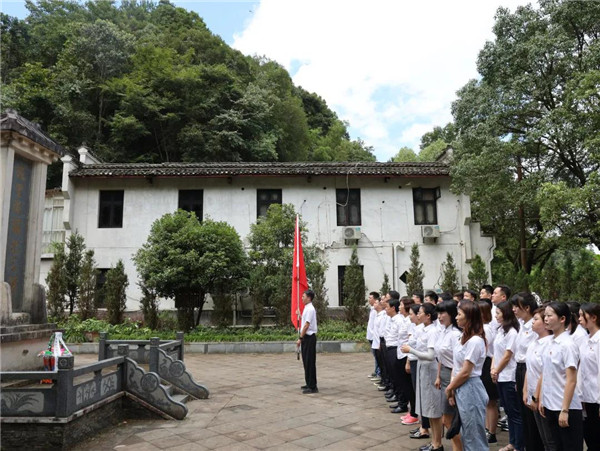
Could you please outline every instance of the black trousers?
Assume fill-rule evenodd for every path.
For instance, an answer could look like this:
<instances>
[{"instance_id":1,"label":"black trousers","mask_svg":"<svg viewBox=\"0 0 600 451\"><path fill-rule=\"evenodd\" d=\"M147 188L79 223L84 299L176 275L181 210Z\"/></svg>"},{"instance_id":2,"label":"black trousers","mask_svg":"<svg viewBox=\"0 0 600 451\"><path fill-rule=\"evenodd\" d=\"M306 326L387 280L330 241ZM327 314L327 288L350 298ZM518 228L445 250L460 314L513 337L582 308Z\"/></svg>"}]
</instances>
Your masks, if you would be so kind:
<instances>
[{"instance_id":1,"label":"black trousers","mask_svg":"<svg viewBox=\"0 0 600 451\"><path fill-rule=\"evenodd\" d=\"M600 451L600 427L599 404L583 403L583 407L586 414L583 424L583 431L585 442L588 448L588 451Z\"/></svg>"},{"instance_id":2,"label":"black trousers","mask_svg":"<svg viewBox=\"0 0 600 451\"><path fill-rule=\"evenodd\" d=\"M402 398L405 402L410 403L410 412L411 416L416 417L415 393L412 382L411 374L407 373L405 367L406 367L407 357L405 357L399 360L398 359L400 373L401 385L403 393Z\"/></svg>"},{"instance_id":3,"label":"black trousers","mask_svg":"<svg viewBox=\"0 0 600 451\"><path fill-rule=\"evenodd\" d=\"M391 347L386 347L386 365L389 373L389 377L395 394L397 398L399 405L406 405L407 401L404 395L404 391L402 388L402 383L399 366L399 362L397 358L397 346Z\"/></svg>"},{"instance_id":4,"label":"black trousers","mask_svg":"<svg viewBox=\"0 0 600 451\"><path fill-rule=\"evenodd\" d=\"M548 420L554 441L557 445L560 451L583 451L583 419L582 410L569 409L568 419L569 427L564 428L559 426L558 421L560 411L553 411L548 409L544 409L544 412Z\"/></svg>"},{"instance_id":5,"label":"black trousers","mask_svg":"<svg viewBox=\"0 0 600 451\"><path fill-rule=\"evenodd\" d=\"M381 370L381 384L391 389L391 383L389 371L386 360L387 349L384 337L380 337L380 347L377 354L378 358L378 362Z\"/></svg>"},{"instance_id":6,"label":"black trousers","mask_svg":"<svg viewBox=\"0 0 600 451\"><path fill-rule=\"evenodd\" d=\"M302 340L301 350L303 363L305 374L305 381L308 388L313 389L317 388L316 359L316 340L317 342L316 334L311 335L305 335Z\"/></svg>"},{"instance_id":7,"label":"black trousers","mask_svg":"<svg viewBox=\"0 0 600 451\"><path fill-rule=\"evenodd\" d=\"M533 412L523 402L523 391L527 389L524 386L526 371L526 363L517 363L516 374L516 382L519 405L523 424L524 439L525 449L528 451L545 451Z\"/></svg>"}]
</instances>

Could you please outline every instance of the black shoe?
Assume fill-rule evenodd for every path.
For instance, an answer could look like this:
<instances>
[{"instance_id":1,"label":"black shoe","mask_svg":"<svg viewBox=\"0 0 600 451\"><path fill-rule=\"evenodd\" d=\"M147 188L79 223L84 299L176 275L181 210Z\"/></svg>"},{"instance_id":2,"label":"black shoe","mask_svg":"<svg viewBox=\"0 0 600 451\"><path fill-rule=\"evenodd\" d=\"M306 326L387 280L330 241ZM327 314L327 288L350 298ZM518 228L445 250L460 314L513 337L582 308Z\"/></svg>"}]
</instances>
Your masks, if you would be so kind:
<instances>
[{"instance_id":1,"label":"black shoe","mask_svg":"<svg viewBox=\"0 0 600 451\"><path fill-rule=\"evenodd\" d=\"M391 404L388 406L390 409L394 409L398 407L399 407L397 403L395 404Z\"/></svg>"},{"instance_id":2,"label":"black shoe","mask_svg":"<svg viewBox=\"0 0 600 451\"><path fill-rule=\"evenodd\" d=\"M428 444L430 445L423 446L419 448L420 450L421 451L444 451L443 445L438 448L433 448L433 446L432 444Z\"/></svg>"},{"instance_id":3,"label":"black shoe","mask_svg":"<svg viewBox=\"0 0 600 451\"><path fill-rule=\"evenodd\" d=\"M413 439L426 439L430 438L430 435L427 433L421 433L420 428L415 432L410 434L410 438Z\"/></svg>"},{"instance_id":4,"label":"black shoe","mask_svg":"<svg viewBox=\"0 0 600 451\"><path fill-rule=\"evenodd\" d=\"M318 388L310 389L312 388L305 388L307 389L303 389L302 392L303 394L307 394L318 393Z\"/></svg>"},{"instance_id":5,"label":"black shoe","mask_svg":"<svg viewBox=\"0 0 600 451\"><path fill-rule=\"evenodd\" d=\"M395 395L389 398L386 398L386 401L389 402L396 402L398 401Z\"/></svg>"},{"instance_id":6,"label":"black shoe","mask_svg":"<svg viewBox=\"0 0 600 451\"><path fill-rule=\"evenodd\" d=\"M300 387L302 390L306 389L309 387L306 385L304 385Z\"/></svg>"},{"instance_id":7,"label":"black shoe","mask_svg":"<svg viewBox=\"0 0 600 451\"><path fill-rule=\"evenodd\" d=\"M420 426L414 429L409 431L409 434L414 434L420 431Z\"/></svg>"},{"instance_id":8,"label":"black shoe","mask_svg":"<svg viewBox=\"0 0 600 451\"><path fill-rule=\"evenodd\" d=\"M496 435L489 432L486 433L488 444L494 444L498 442Z\"/></svg>"},{"instance_id":9,"label":"black shoe","mask_svg":"<svg viewBox=\"0 0 600 451\"><path fill-rule=\"evenodd\" d=\"M390 412L396 414L402 413L406 413L407 411L407 409L401 407L397 407Z\"/></svg>"}]
</instances>

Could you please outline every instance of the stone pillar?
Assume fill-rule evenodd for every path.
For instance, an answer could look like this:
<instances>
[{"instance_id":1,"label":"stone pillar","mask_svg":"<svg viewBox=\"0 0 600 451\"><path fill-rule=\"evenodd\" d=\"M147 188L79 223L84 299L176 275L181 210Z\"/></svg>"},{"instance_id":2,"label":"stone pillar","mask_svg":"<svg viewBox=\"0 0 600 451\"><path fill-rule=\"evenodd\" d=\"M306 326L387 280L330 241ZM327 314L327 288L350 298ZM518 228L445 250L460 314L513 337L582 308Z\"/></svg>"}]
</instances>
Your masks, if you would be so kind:
<instances>
[{"instance_id":1,"label":"stone pillar","mask_svg":"<svg viewBox=\"0 0 600 451\"><path fill-rule=\"evenodd\" d=\"M14 150L11 146L11 139L1 140L0 147L0 215L3 219L0 223L0 319L0 323L6 324L10 318L12 313L12 305L10 285L4 281L4 277L6 264L6 254L8 235L8 219L10 212L10 203L12 180L14 161Z\"/></svg>"}]
</instances>

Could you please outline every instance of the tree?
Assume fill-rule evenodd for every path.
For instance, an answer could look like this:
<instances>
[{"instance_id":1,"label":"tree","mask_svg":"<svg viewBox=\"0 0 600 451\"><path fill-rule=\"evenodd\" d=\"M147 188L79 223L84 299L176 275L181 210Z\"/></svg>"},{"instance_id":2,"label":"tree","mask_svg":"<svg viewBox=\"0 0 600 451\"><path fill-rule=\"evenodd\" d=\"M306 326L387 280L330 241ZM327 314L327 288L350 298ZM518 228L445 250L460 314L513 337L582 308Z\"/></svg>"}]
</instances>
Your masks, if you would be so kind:
<instances>
[{"instance_id":1,"label":"tree","mask_svg":"<svg viewBox=\"0 0 600 451\"><path fill-rule=\"evenodd\" d=\"M460 137L455 150L452 171L454 189L472 194L473 216L481 219L483 227L497 236L498 249L515 268L514 273L530 274L536 265L544 266L557 248L585 242L600 244L599 147L596 130L600 120L597 83L600 66L597 57L598 37L597 24L600 19L600 5L596 2L565 2L550 0L542 2L537 9L530 5L517 8L513 14L506 8L498 9L494 30L496 40L486 43L478 58L479 79L470 81L458 93L458 100L452 105L455 122Z\"/></svg>"},{"instance_id":2,"label":"tree","mask_svg":"<svg viewBox=\"0 0 600 451\"><path fill-rule=\"evenodd\" d=\"M67 285L67 292L69 300L69 314L73 313L74 306L78 303L80 277L83 267L83 262L85 254L85 245L83 236L76 232L71 234L67 240L67 253L65 263L65 269Z\"/></svg>"},{"instance_id":3,"label":"tree","mask_svg":"<svg viewBox=\"0 0 600 451\"><path fill-rule=\"evenodd\" d=\"M442 265L442 281L441 286L442 290L447 292L454 293L460 289L460 285L458 279L458 271L455 264L454 260L451 254L447 252L447 256L445 261Z\"/></svg>"},{"instance_id":4,"label":"tree","mask_svg":"<svg viewBox=\"0 0 600 451\"><path fill-rule=\"evenodd\" d=\"M418 157L418 161L425 162L432 162L437 160L442 153L449 145L443 139L438 139L426 147L420 150Z\"/></svg>"},{"instance_id":5,"label":"tree","mask_svg":"<svg viewBox=\"0 0 600 451\"><path fill-rule=\"evenodd\" d=\"M94 258L94 250L87 250L84 255L80 271L78 275L78 282L77 289L78 293L77 304L79 314L82 320L94 317L97 311L96 300L97 293L96 292L97 270Z\"/></svg>"},{"instance_id":6,"label":"tree","mask_svg":"<svg viewBox=\"0 0 600 451\"><path fill-rule=\"evenodd\" d=\"M488 284L489 280L489 276L484 262L478 253L477 253L471 262L471 270L468 274L468 285L469 289L475 290L479 290L484 284Z\"/></svg>"},{"instance_id":7,"label":"tree","mask_svg":"<svg viewBox=\"0 0 600 451\"><path fill-rule=\"evenodd\" d=\"M46 296L47 300L48 316L56 321L63 319L66 302L67 286L66 282L67 280L65 269L65 264L66 256L64 251L64 247L62 243L52 243L52 247L54 256L51 267L45 280L47 287Z\"/></svg>"},{"instance_id":8,"label":"tree","mask_svg":"<svg viewBox=\"0 0 600 451\"><path fill-rule=\"evenodd\" d=\"M391 287L389 283L389 278L388 274L384 274L384 277L382 285L380 289L380 293L382 297L383 296L388 293L391 289Z\"/></svg>"},{"instance_id":9,"label":"tree","mask_svg":"<svg viewBox=\"0 0 600 451\"><path fill-rule=\"evenodd\" d=\"M174 213L165 215L154 222L146 242L138 251L133 258L142 282L148 288L154 290L157 296L175 299L180 327L184 330L189 330L199 323L207 293L211 293L218 285L226 287L228 292L234 293L242 288L245 282L247 271L247 260L241 240L234 228L223 222L218 222L208 219L199 222L193 213L179 210Z\"/></svg>"},{"instance_id":10,"label":"tree","mask_svg":"<svg viewBox=\"0 0 600 451\"><path fill-rule=\"evenodd\" d=\"M410 297L414 293L423 293L423 278L424 280L423 266L420 262L420 256L418 244L414 243L411 248L411 253L410 257L411 265L408 271L407 280L407 293Z\"/></svg>"},{"instance_id":11,"label":"tree","mask_svg":"<svg viewBox=\"0 0 600 451\"><path fill-rule=\"evenodd\" d=\"M366 315L365 296L366 288L363 273L363 269L359 263L356 246L354 246L352 252L349 266L345 268L343 283L343 292L344 296L343 303L346 313L346 320L353 325L359 325L364 323Z\"/></svg>"},{"instance_id":12,"label":"tree","mask_svg":"<svg viewBox=\"0 0 600 451\"><path fill-rule=\"evenodd\" d=\"M123 314L126 308L126 289L129 284L127 275L126 275L123 262L120 258L115 266L110 268L106 275L106 280L103 288L105 296L105 301L107 310L108 320L111 324L120 324L123 320Z\"/></svg>"},{"instance_id":13,"label":"tree","mask_svg":"<svg viewBox=\"0 0 600 451\"><path fill-rule=\"evenodd\" d=\"M328 290L325 286L326 279L325 274L328 266L322 255L324 252L314 246L307 246L303 248L305 260L306 270L309 287L316 294L312 302L316 312L319 323L324 323L328 321L328 297L327 292Z\"/></svg>"},{"instance_id":14,"label":"tree","mask_svg":"<svg viewBox=\"0 0 600 451\"><path fill-rule=\"evenodd\" d=\"M418 157L414 151L414 150L408 147L401 147L398 152L395 156L391 158L390 162L414 162L418 161Z\"/></svg>"},{"instance_id":15,"label":"tree","mask_svg":"<svg viewBox=\"0 0 600 451\"><path fill-rule=\"evenodd\" d=\"M138 285L142 293L142 296L140 300L140 307L143 313L145 326L154 330L158 328L159 323L159 319L158 315L159 311L159 303L155 292L147 287L144 283L139 282Z\"/></svg>"}]
</instances>

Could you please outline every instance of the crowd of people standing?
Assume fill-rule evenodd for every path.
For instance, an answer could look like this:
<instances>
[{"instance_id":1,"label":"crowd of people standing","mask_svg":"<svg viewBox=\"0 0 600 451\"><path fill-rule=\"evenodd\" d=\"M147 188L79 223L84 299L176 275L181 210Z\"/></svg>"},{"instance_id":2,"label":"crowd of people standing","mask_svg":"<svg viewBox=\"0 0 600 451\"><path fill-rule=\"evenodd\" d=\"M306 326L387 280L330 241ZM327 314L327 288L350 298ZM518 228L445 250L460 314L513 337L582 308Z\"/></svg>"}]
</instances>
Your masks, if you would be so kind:
<instances>
[{"instance_id":1,"label":"crowd of people standing","mask_svg":"<svg viewBox=\"0 0 600 451\"><path fill-rule=\"evenodd\" d=\"M401 297L395 290L383 295L373 291L369 295L370 310L367 333L374 358L374 372L369 376L383 394L393 414L398 414L403 425L412 426L410 437L416 439L430 439L430 443L420 447L421 451L443 451L442 435L451 440L453 450L481 451L498 442L496 435L499 427L508 430L508 444L499 451L525 450L582 451L585 443L588 450L600 450L600 303L557 302L541 303L532 293L522 292L513 295L506 285L485 286L478 293L471 290L456 294L416 293L411 297ZM505 412L506 420L498 421L500 408Z\"/></svg>"}]
</instances>

